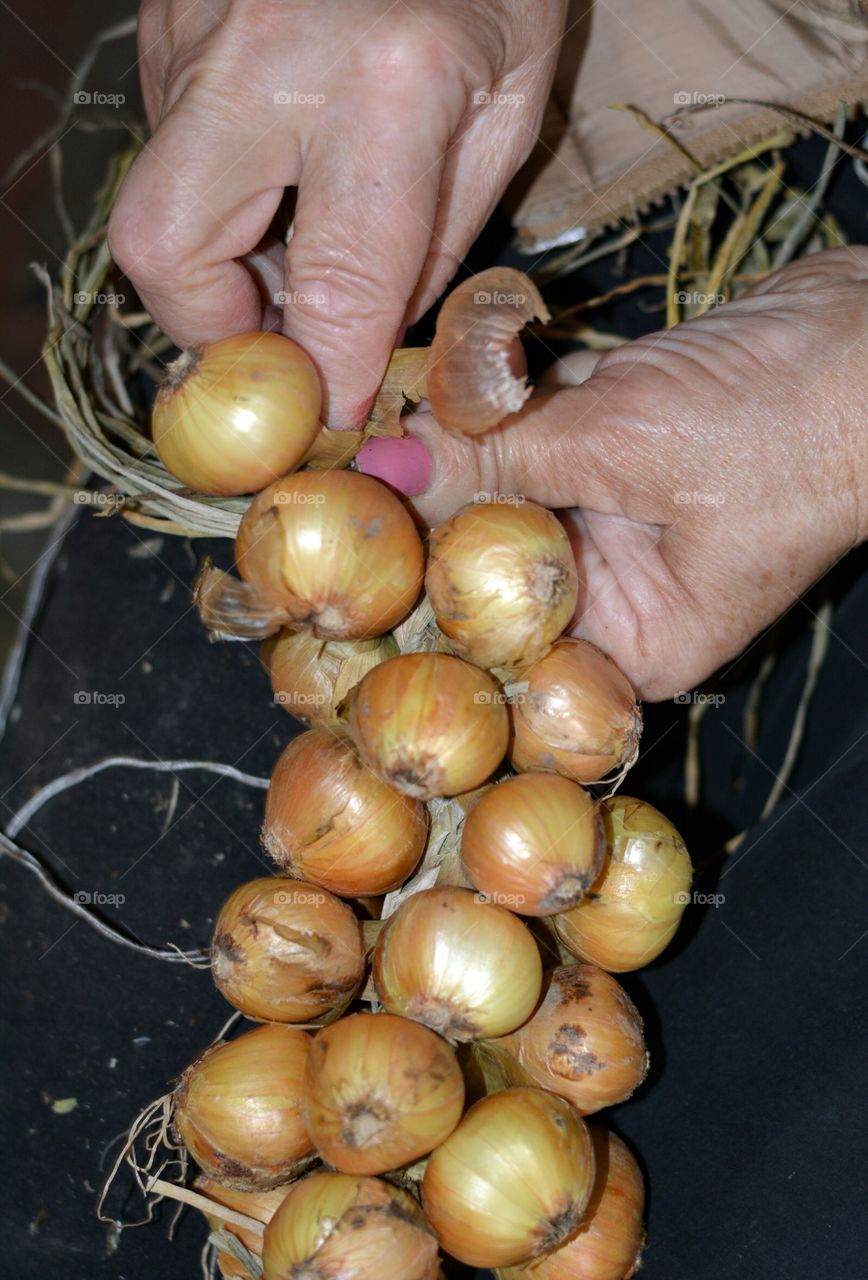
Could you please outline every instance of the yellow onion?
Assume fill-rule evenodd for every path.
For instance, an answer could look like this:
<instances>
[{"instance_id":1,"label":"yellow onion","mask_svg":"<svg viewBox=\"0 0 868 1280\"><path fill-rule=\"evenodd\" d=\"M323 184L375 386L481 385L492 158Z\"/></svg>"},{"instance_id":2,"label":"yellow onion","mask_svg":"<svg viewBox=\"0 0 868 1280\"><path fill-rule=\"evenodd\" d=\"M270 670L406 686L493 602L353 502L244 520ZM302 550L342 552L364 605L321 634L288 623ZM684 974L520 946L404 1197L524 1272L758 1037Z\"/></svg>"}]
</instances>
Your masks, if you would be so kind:
<instances>
[{"instance_id":1,"label":"yellow onion","mask_svg":"<svg viewBox=\"0 0 868 1280\"><path fill-rule=\"evenodd\" d=\"M520 498L503 498L467 505L431 533L426 587L438 624L457 654L483 667L521 667L540 659L569 624L576 605L578 584L574 557L564 528L550 511Z\"/></svg>"},{"instance_id":2,"label":"yellow onion","mask_svg":"<svg viewBox=\"0 0 868 1280\"><path fill-rule=\"evenodd\" d=\"M173 1096L175 1130L192 1157L210 1178L240 1190L267 1190L288 1182L312 1148L301 1113L310 1036L302 1030L274 1024L267 1024L209 1049L182 1074Z\"/></svg>"},{"instance_id":3,"label":"yellow onion","mask_svg":"<svg viewBox=\"0 0 868 1280\"><path fill-rule=\"evenodd\" d=\"M157 452L165 467L188 487L201 493L231 495L255 492L298 467L320 431L321 388L317 371L309 356L293 341L275 332L240 333L185 352L168 366L153 406L152 431Z\"/></svg>"},{"instance_id":4,"label":"yellow onion","mask_svg":"<svg viewBox=\"0 0 868 1280\"><path fill-rule=\"evenodd\" d=\"M423 1207L445 1250L469 1266L486 1267L517 1265L553 1249L578 1231L593 1188L595 1168L593 1148L587 1126L566 1101L542 1090L531 1088L509 1088L485 1098L472 1106L451 1136L429 1157L422 1184Z\"/></svg>"},{"instance_id":5,"label":"yellow onion","mask_svg":"<svg viewBox=\"0 0 868 1280\"><path fill-rule=\"evenodd\" d=\"M308 631L295 632L283 629L263 643L260 654L269 674L275 701L297 720L307 725L316 724L338 725L341 721L340 706L365 673L386 659L399 653L393 636L353 641L323 640Z\"/></svg>"},{"instance_id":6,"label":"yellow onion","mask_svg":"<svg viewBox=\"0 0 868 1280\"><path fill-rule=\"evenodd\" d=\"M517 335L531 319L549 320L549 313L535 285L522 273L510 267L494 267L463 282L452 291L441 307L430 352L426 392L437 422L447 430L471 436L490 430L510 414L520 409L530 395L525 355Z\"/></svg>"},{"instance_id":7,"label":"yellow onion","mask_svg":"<svg viewBox=\"0 0 868 1280\"><path fill-rule=\"evenodd\" d=\"M243 1247L257 1259L261 1259L263 1237L262 1233L224 1220L220 1215L218 1205L241 1213L265 1226L287 1194L287 1187L257 1192L245 1192L234 1190L205 1177L198 1177L193 1189L216 1204L213 1214L205 1211L208 1223L212 1231L222 1230L238 1239ZM219 1250L217 1256L217 1264L224 1280L256 1280L257 1273L253 1272L226 1250Z\"/></svg>"},{"instance_id":8,"label":"yellow onion","mask_svg":"<svg viewBox=\"0 0 868 1280\"><path fill-rule=\"evenodd\" d=\"M644 1080L648 1064L642 1019L626 992L614 978L594 965L578 964L556 968L550 976L544 1000L527 1023L496 1042L496 1046L509 1052L534 1083L567 1099L583 1115L626 1100Z\"/></svg>"},{"instance_id":9,"label":"yellow onion","mask_svg":"<svg viewBox=\"0 0 868 1280\"><path fill-rule=\"evenodd\" d=\"M265 1229L263 1253L263 1280L436 1280L438 1273L438 1243L420 1208L408 1193L382 1179L327 1172L315 1172L295 1183Z\"/></svg>"},{"instance_id":10,"label":"yellow onion","mask_svg":"<svg viewBox=\"0 0 868 1280\"><path fill-rule=\"evenodd\" d=\"M584 783L598 781L612 771L631 765L637 753L642 721L641 712L630 683L613 661L589 642L568 638L560 640L548 654L521 673L528 688L511 698L513 737L511 760L516 770L548 770Z\"/></svg>"},{"instance_id":11,"label":"yellow onion","mask_svg":"<svg viewBox=\"0 0 868 1280\"><path fill-rule=\"evenodd\" d=\"M562 911L582 900L599 873L604 851L603 830L597 806L585 790L569 780L551 774L529 773L515 776L489 789L470 811L462 830L461 860L469 880L492 902L507 906L523 915L543 916Z\"/></svg>"},{"instance_id":12,"label":"yellow onion","mask_svg":"<svg viewBox=\"0 0 868 1280\"><path fill-rule=\"evenodd\" d=\"M644 1242L644 1187L641 1172L634 1157L620 1138L596 1125L589 1125L596 1161L596 1180L584 1220L577 1234L565 1244L523 1269L506 1268L498 1272L500 1280L630 1280L639 1270Z\"/></svg>"},{"instance_id":13,"label":"yellow onion","mask_svg":"<svg viewBox=\"0 0 868 1280\"><path fill-rule=\"evenodd\" d=\"M576 907L554 918L558 936L571 953L613 972L631 971L649 963L665 949L677 930L684 908L690 897L692 866L687 848L674 826L654 807L633 797L617 796L603 802L601 809L606 836L606 851L602 870L588 898Z\"/></svg>"},{"instance_id":14,"label":"yellow onion","mask_svg":"<svg viewBox=\"0 0 868 1280\"><path fill-rule=\"evenodd\" d=\"M542 972L539 951L527 927L508 910L487 903L469 889L445 886L420 891L407 898L387 921L379 935L375 951L373 974L377 995L387 1011L425 1024L455 1042L502 1035L515 1029L531 1015L541 992Z\"/></svg>"},{"instance_id":15,"label":"yellow onion","mask_svg":"<svg viewBox=\"0 0 868 1280\"><path fill-rule=\"evenodd\" d=\"M360 924L350 908L318 885L286 877L264 877L243 884L231 894L221 910L215 926L212 945L212 974L216 986L230 1003L254 1020L293 1023L313 1022L333 1014L345 1007L362 983L365 970L365 951Z\"/></svg>"},{"instance_id":16,"label":"yellow onion","mask_svg":"<svg viewBox=\"0 0 868 1280\"><path fill-rule=\"evenodd\" d=\"M363 763L351 742L331 729L319 728L293 738L277 761L268 790L262 836L264 847L283 870L347 896L373 896L395 889L412 872L423 852L427 834L427 813L422 803L389 787Z\"/></svg>"},{"instance_id":17,"label":"yellow onion","mask_svg":"<svg viewBox=\"0 0 868 1280\"><path fill-rule=\"evenodd\" d=\"M491 676L461 659L439 653L409 653L385 661L366 674L354 692L349 725L363 759L385 781L405 794L425 799L470 791L485 782L501 762L507 749L509 728L504 696Z\"/></svg>"},{"instance_id":18,"label":"yellow onion","mask_svg":"<svg viewBox=\"0 0 868 1280\"><path fill-rule=\"evenodd\" d=\"M448 1137L460 1119L464 1102L464 1080L453 1048L427 1027L386 1013L360 1013L342 1019L316 1035L308 1062L304 1113L308 1131L320 1157L341 1172L363 1174L385 1173L421 1158Z\"/></svg>"},{"instance_id":19,"label":"yellow onion","mask_svg":"<svg viewBox=\"0 0 868 1280\"><path fill-rule=\"evenodd\" d=\"M262 639L286 625L309 630L322 639L369 639L389 631L410 612L421 589L424 566L422 543L413 521L399 499L380 482L359 473L336 470L299 472L279 480L257 495L242 518L234 546L241 581L208 565L196 583L196 603L204 623L215 633Z\"/></svg>"}]
</instances>

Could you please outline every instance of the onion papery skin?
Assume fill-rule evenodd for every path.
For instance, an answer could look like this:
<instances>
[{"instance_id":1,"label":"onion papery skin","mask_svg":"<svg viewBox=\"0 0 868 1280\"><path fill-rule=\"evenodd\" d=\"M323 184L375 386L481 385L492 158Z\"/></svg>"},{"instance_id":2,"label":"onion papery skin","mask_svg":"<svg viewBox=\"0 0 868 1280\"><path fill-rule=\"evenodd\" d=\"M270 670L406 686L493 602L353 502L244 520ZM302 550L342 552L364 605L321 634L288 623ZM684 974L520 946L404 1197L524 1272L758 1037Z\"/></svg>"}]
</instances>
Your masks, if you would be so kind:
<instances>
[{"instance_id":1,"label":"onion papery skin","mask_svg":"<svg viewBox=\"0 0 868 1280\"><path fill-rule=\"evenodd\" d=\"M519 410L530 396L526 360L518 335L530 319L548 320L549 313L535 285L522 273L509 267L494 267L463 282L450 293L440 308L430 353L427 380L427 394L434 416L444 429L472 437L494 428L508 415Z\"/></svg>"},{"instance_id":2,"label":"onion papery skin","mask_svg":"<svg viewBox=\"0 0 868 1280\"><path fill-rule=\"evenodd\" d=\"M380 1179L328 1172L314 1172L294 1185L266 1228L263 1251L263 1280L436 1280L438 1273L438 1243L420 1208L408 1193Z\"/></svg>"},{"instance_id":3,"label":"onion papery skin","mask_svg":"<svg viewBox=\"0 0 868 1280\"><path fill-rule=\"evenodd\" d=\"M260 1192L240 1192L205 1177L198 1177L194 1184L194 1190L220 1205L236 1210L266 1225L287 1194L288 1186ZM219 1214L205 1214L211 1231L223 1230L234 1236L257 1258L261 1258L263 1234L223 1221ZM219 1251L217 1257L217 1263L224 1280L256 1280L250 1271L227 1251Z\"/></svg>"},{"instance_id":4,"label":"onion papery skin","mask_svg":"<svg viewBox=\"0 0 868 1280\"><path fill-rule=\"evenodd\" d=\"M413 520L397 497L372 477L345 471L305 471L280 479L257 496L242 519L236 540L236 563L242 579L270 609L277 629L281 624L308 630L325 639L363 639L379 636L393 628L410 612L419 594L424 574L423 548Z\"/></svg>"},{"instance_id":5,"label":"onion papery skin","mask_svg":"<svg viewBox=\"0 0 868 1280\"><path fill-rule=\"evenodd\" d=\"M572 954L612 972L626 972L648 964L664 950L676 932L685 906L690 898L692 867L689 853L675 826L652 806L640 800L622 795L603 801L601 809L606 835L606 851L602 869L587 900L555 918L556 934Z\"/></svg>"},{"instance_id":6,"label":"onion papery skin","mask_svg":"<svg viewBox=\"0 0 868 1280\"><path fill-rule=\"evenodd\" d=\"M469 504L431 532L425 585L439 626L456 653L482 667L522 667L541 658L569 624L576 606L578 586L575 562L564 528L552 513L533 503L518 499Z\"/></svg>"},{"instance_id":7,"label":"onion papery skin","mask_svg":"<svg viewBox=\"0 0 868 1280\"><path fill-rule=\"evenodd\" d=\"M464 1079L452 1046L425 1026L385 1013L360 1013L346 1017L316 1035L308 1062L304 1113L308 1132L322 1160L342 1172L361 1174L385 1173L420 1159L447 1138L459 1121L464 1107Z\"/></svg>"},{"instance_id":8,"label":"onion papery skin","mask_svg":"<svg viewBox=\"0 0 868 1280\"><path fill-rule=\"evenodd\" d=\"M584 789L568 779L545 773L530 773L514 776L490 788L470 811L462 831L461 860L469 880L491 901L528 916L549 916L580 903L599 874L604 854L603 826L596 803Z\"/></svg>"},{"instance_id":9,"label":"onion papery skin","mask_svg":"<svg viewBox=\"0 0 868 1280\"><path fill-rule=\"evenodd\" d=\"M457 795L483 785L502 761L508 745L509 723L503 694L491 676L461 659L440 653L404 653L378 665L363 678L354 692L349 718L351 731L363 759L385 782L406 794L423 799Z\"/></svg>"},{"instance_id":10,"label":"onion papery skin","mask_svg":"<svg viewBox=\"0 0 868 1280\"><path fill-rule=\"evenodd\" d=\"M542 1090L518 1087L497 1092L472 1106L454 1133L429 1157L422 1184L423 1207L445 1250L468 1265L480 1267L515 1266L550 1251L577 1232L591 1196L595 1173L594 1151L587 1126L567 1102Z\"/></svg>"},{"instance_id":11,"label":"onion papery skin","mask_svg":"<svg viewBox=\"0 0 868 1280\"><path fill-rule=\"evenodd\" d=\"M535 770L555 772L581 783L597 782L615 770L630 766L637 754L642 722L641 712L631 685L614 662L592 644L583 640L567 638L558 641L547 655L521 672L528 689L510 699L513 733L511 762L518 771Z\"/></svg>"},{"instance_id":12,"label":"onion papery skin","mask_svg":"<svg viewBox=\"0 0 868 1280\"><path fill-rule=\"evenodd\" d=\"M391 636L355 641L323 640L308 631L295 632L282 629L263 643L260 656L268 671L275 701L295 719L308 726L317 724L338 725L344 721L341 705L364 674L382 661L398 654L398 646Z\"/></svg>"},{"instance_id":13,"label":"onion papery skin","mask_svg":"<svg viewBox=\"0 0 868 1280\"><path fill-rule=\"evenodd\" d=\"M556 968L549 976L545 997L530 1020L514 1032L496 1041L497 1046L509 1052L536 1084L567 1099L583 1116L624 1101L641 1085L647 1073L648 1059L641 1017L626 992L612 976L593 965L577 964Z\"/></svg>"},{"instance_id":14,"label":"onion papery skin","mask_svg":"<svg viewBox=\"0 0 868 1280\"><path fill-rule=\"evenodd\" d=\"M644 1243L644 1186L641 1172L635 1158L620 1138L597 1125L589 1125L596 1161L595 1186L582 1224L575 1236L559 1248L521 1269L506 1268L498 1271L499 1280L629 1280L639 1271Z\"/></svg>"},{"instance_id":15,"label":"onion papery skin","mask_svg":"<svg viewBox=\"0 0 868 1280\"><path fill-rule=\"evenodd\" d=\"M206 1175L218 1182L242 1191L269 1190L289 1181L313 1149L302 1118L302 1102L310 1038L306 1031L269 1023L209 1049L184 1072L173 1095L174 1124L181 1141Z\"/></svg>"},{"instance_id":16,"label":"onion papery skin","mask_svg":"<svg viewBox=\"0 0 868 1280\"><path fill-rule=\"evenodd\" d=\"M242 884L225 903L216 922L212 946L212 972L216 986L230 1003L250 1018L269 1022L308 1023L334 1016L348 1004L363 982L365 971L365 948L359 923L350 907L319 886L287 877L265 877Z\"/></svg>"},{"instance_id":17,"label":"onion papery skin","mask_svg":"<svg viewBox=\"0 0 868 1280\"><path fill-rule=\"evenodd\" d=\"M539 998L542 982L542 964L536 943L526 926L511 912L488 903L466 888L443 886L414 893L401 904L380 932L374 954L373 977L378 997L387 1011L423 1023L453 1042L503 1035L515 1029L530 1016Z\"/></svg>"},{"instance_id":18,"label":"onion papery skin","mask_svg":"<svg viewBox=\"0 0 868 1280\"><path fill-rule=\"evenodd\" d=\"M300 465L320 431L321 386L316 367L304 351L289 338L273 332L240 333L183 354L169 366L153 406L152 431L157 453L167 469L193 491L217 495L239 495L258 491Z\"/></svg>"},{"instance_id":19,"label":"onion papery skin","mask_svg":"<svg viewBox=\"0 0 868 1280\"><path fill-rule=\"evenodd\" d=\"M323 727L300 735L290 742L277 761L269 784L262 835L263 846L283 870L345 896L373 896L387 892L399 886L415 868L424 850L428 829L428 815L421 802L389 787L365 765L349 739Z\"/></svg>"}]
</instances>

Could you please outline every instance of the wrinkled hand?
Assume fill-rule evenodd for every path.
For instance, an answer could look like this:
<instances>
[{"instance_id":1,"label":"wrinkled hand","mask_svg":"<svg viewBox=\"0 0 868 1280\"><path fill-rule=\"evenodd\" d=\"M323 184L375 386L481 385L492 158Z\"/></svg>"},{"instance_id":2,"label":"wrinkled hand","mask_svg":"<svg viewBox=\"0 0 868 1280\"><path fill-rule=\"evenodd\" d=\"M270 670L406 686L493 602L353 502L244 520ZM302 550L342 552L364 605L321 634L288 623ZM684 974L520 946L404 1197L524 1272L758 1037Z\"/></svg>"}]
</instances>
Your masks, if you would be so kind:
<instances>
[{"instance_id":1,"label":"wrinkled hand","mask_svg":"<svg viewBox=\"0 0 868 1280\"><path fill-rule=\"evenodd\" d=\"M111 251L165 331L182 347L275 322L263 309L262 292L281 303L283 328L317 360L327 393L329 426L359 427L379 384L400 325L421 315L443 289L533 143L551 82L563 27L565 0L329 0L144 0L139 29L141 78L153 136L124 183L108 228ZM299 188L290 245L266 235L287 187Z\"/></svg>"},{"instance_id":2,"label":"wrinkled hand","mask_svg":"<svg viewBox=\"0 0 868 1280\"><path fill-rule=\"evenodd\" d=\"M408 420L409 429L431 452L430 478L413 442L373 442L364 450L363 468L410 492L421 515L434 524L481 492L520 493L551 508L564 508L584 586L575 631L610 652L647 699L662 699L691 688L736 654L854 544L868 535L868 248L853 246L809 257L769 277L748 294L699 318L604 354L586 382L533 400L511 424L473 442L447 434L425 413Z\"/></svg>"}]
</instances>

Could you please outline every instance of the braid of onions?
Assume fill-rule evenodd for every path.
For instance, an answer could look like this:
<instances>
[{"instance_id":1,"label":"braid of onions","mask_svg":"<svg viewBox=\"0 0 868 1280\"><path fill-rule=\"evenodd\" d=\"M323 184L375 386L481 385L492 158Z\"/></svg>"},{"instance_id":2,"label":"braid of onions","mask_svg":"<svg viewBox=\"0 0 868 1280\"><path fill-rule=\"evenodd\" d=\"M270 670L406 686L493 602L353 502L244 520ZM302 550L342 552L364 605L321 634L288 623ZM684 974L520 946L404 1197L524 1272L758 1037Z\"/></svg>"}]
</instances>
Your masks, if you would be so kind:
<instances>
[{"instance_id":1,"label":"braid of onions","mask_svg":"<svg viewBox=\"0 0 868 1280\"><path fill-rule=\"evenodd\" d=\"M571 635L579 593L575 561L558 517L520 495L490 495L424 531L406 504L381 483L346 468L355 452L319 427L320 396L307 356L287 340L245 337L191 354L171 368L155 408L155 439L166 467L210 493L257 491L237 530L235 574L205 564L194 590L200 617L213 636L261 640L264 688L301 726L274 763L260 838L274 871L239 885L216 913L211 955L212 980L250 1027L200 1053L180 1076L170 1100L172 1142L184 1147L199 1171L194 1198L211 1223L215 1264L223 1276L252 1280L438 1280L450 1261L559 1280L627 1280L642 1253L644 1187L633 1156L619 1139L582 1118L627 1099L646 1079L648 1059L641 1016L615 977L657 957L675 933L691 882L690 856L675 828L649 804L592 790L624 775L637 756L642 714L629 680L601 650ZM498 267L457 288L444 307L431 351L399 353L446 429L470 435L491 429L529 396L518 333L530 317L547 313L532 283L518 272ZM255 388L256 437L246 437L233 389ZM392 385L387 412L379 400L371 421L400 434ZM480 315L474 296L495 298Z\"/></svg>"}]
</instances>

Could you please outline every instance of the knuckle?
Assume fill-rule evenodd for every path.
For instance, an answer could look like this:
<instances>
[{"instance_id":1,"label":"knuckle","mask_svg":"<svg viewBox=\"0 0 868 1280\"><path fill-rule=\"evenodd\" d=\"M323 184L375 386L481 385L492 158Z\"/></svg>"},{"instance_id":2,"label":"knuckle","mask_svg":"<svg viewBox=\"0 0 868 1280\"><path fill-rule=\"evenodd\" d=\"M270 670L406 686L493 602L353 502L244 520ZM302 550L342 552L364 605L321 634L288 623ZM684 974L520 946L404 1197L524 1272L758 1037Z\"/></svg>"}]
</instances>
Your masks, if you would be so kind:
<instances>
[{"instance_id":1,"label":"knuckle","mask_svg":"<svg viewBox=\"0 0 868 1280\"><path fill-rule=\"evenodd\" d=\"M428 15L424 23L411 11L401 9L361 40L349 56L355 70L363 77L374 79L382 92L395 94L418 93L420 86L432 75L440 82L461 78L462 66L453 50L466 45L466 35L456 32L454 22L445 15Z\"/></svg>"}]
</instances>

